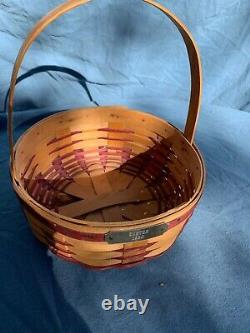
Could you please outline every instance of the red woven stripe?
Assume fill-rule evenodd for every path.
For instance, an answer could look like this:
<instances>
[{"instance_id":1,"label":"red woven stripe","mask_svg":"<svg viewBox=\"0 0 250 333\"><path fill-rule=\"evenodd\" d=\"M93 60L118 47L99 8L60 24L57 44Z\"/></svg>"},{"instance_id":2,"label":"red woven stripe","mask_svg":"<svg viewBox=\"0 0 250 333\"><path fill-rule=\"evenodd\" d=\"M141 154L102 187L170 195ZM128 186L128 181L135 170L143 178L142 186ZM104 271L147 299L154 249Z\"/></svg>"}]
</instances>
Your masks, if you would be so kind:
<instances>
[{"instance_id":1,"label":"red woven stripe","mask_svg":"<svg viewBox=\"0 0 250 333\"><path fill-rule=\"evenodd\" d=\"M63 140L63 139L71 137L77 134L81 134L83 132L81 131L76 131L74 132L69 133L71 134L66 135L56 138L56 137L51 140L51 141L47 143L47 147L48 146L59 141Z\"/></svg>"},{"instance_id":2,"label":"red woven stripe","mask_svg":"<svg viewBox=\"0 0 250 333\"><path fill-rule=\"evenodd\" d=\"M49 154L50 155L63 149L74 145L75 144L80 143L78 142L82 142L85 140L77 140L73 141L70 143L59 147L51 151Z\"/></svg>"},{"instance_id":3,"label":"red woven stripe","mask_svg":"<svg viewBox=\"0 0 250 333\"><path fill-rule=\"evenodd\" d=\"M124 138L117 138L103 137L99 137L96 139L100 139L112 141L117 141L130 142L134 142L130 139Z\"/></svg>"},{"instance_id":4,"label":"red woven stripe","mask_svg":"<svg viewBox=\"0 0 250 333\"><path fill-rule=\"evenodd\" d=\"M192 216L194 208L193 209L189 211L185 214L179 218L175 219L174 220L167 223L168 225L168 229L174 228L174 227L183 222L186 220L187 220Z\"/></svg>"},{"instance_id":5,"label":"red woven stripe","mask_svg":"<svg viewBox=\"0 0 250 333\"><path fill-rule=\"evenodd\" d=\"M23 173L21 175L21 179L23 179L28 171L32 163L32 162L34 159L36 155L33 155L28 162L25 168Z\"/></svg>"},{"instance_id":6,"label":"red woven stripe","mask_svg":"<svg viewBox=\"0 0 250 333\"><path fill-rule=\"evenodd\" d=\"M53 223L42 217L38 214L32 210L30 208L27 204L23 202L23 204L28 212L37 219L41 223L47 226L55 232L58 232L66 236L77 239L78 240L83 240L97 242L103 242L104 240L105 235L100 233L86 233L73 230L67 228L62 226L57 225Z\"/></svg>"},{"instance_id":7,"label":"red woven stripe","mask_svg":"<svg viewBox=\"0 0 250 333\"><path fill-rule=\"evenodd\" d=\"M119 133L127 133L134 134L134 131L129 129L121 129L105 128L101 128L97 130L100 131L110 132Z\"/></svg>"},{"instance_id":8,"label":"red woven stripe","mask_svg":"<svg viewBox=\"0 0 250 333\"><path fill-rule=\"evenodd\" d=\"M104 242L105 238L105 234L99 233L86 233L77 231L61 226L55 224L42 217L32 210L30 208L26 203L23 203L26 208L29 212L29 213L35 217L43 224L50 227L53 231L58 232L66 236L79 240L83 240L97 242ZM193 212L193 208L192 210L186 213L186 214L179 218L174 220L167 223L168 225L168 229L170 229L187 220L190 218ZM131 251L136 249L137 248L132 248ZM130 250L131 249L127 249L126 252ZM150 246L152 245L151 243Z\"/></svg>"}]
</instances>

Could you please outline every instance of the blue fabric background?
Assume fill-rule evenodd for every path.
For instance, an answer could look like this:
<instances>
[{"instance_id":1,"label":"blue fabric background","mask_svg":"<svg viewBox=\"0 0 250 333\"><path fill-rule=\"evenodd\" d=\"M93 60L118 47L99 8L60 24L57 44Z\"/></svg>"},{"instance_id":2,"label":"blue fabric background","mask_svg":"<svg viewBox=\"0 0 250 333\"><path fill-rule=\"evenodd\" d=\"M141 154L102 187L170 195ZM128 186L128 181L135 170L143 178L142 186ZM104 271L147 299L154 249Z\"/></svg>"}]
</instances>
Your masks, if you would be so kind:
<instances>
[{"instance_id":1,"label":"blue fabric background","mask_svg":"<svg viewBox=\"0 0 250 333\"><path fill-rule=\"evenodd\" d=\"M61 0L0 0L0 127L1 131L0 176L0 332L63 332L67 333L90 332L152 332L187 333L192 332L245 333L250 332L250 151L250 0L160 0L182 19L191 30L200 48L204 73L204 89L203 104L196 140L205 158L207 166L207 186L202 200L192 219L173 248L165 255L145 265L130 269L94 272L56 258L34 239L10 184L8 169L8 153L4 104L14 60L23 40L35 22L49 10L59 4ZM154 113L183 128L187 110L189 90L189 71L186 51L178 33L162 13L146 5L140 0L97 0L61 18L44 32L30 50L22 67L23 81L18 84L16 98L15 128L17 136L36 121L56 111L70 107L94 105L94 101L101 105L122 104ZM151 299L144 317L132 312L106 312L101 309L101 301L105 298L113 298L114 293L126 299L134 298Z\"/></svg>"}]
</instances>

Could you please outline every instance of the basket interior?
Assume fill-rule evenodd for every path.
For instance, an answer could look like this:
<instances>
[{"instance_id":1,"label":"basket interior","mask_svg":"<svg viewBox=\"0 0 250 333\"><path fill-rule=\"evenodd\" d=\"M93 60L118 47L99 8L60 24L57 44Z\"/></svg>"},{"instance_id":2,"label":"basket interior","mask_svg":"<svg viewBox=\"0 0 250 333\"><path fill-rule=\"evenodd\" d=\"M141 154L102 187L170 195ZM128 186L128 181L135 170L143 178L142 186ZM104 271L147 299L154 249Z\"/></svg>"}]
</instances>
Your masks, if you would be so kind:
<instances>
[{"instance_id":1,"label":"basket interior","mask_svg":"<svg viewBox=\"0 0 250 333\"><path fill-rule=\"evenodd\" d=\"M168 123L154 116L122 107L99 107L95 108L79 109L58 113L37 123L21 137L15 147L16 151L14 165L18 182L27 193L43 206L65 216L82 220L93 221L128 221L144 219L166 212L189 201L195 194L199 186L202 175L201 163L198 154L178 130Z\"/></svg>"}]
</instances>

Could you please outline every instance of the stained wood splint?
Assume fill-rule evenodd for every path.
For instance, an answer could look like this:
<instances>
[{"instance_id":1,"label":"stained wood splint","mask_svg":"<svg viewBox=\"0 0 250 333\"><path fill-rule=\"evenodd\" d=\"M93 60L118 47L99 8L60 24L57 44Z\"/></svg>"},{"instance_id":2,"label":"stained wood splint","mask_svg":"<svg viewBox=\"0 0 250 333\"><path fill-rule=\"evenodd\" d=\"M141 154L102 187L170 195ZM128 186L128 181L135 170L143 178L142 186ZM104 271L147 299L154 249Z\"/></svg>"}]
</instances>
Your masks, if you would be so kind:
<instances>
[{"instance_id":1,"label":"stained wood splint","mask_svg":"<svg viewBox=\"0 0 250 333\"><path fill-rule=\"evenodd\" d=\"M11 175L14 189L22 202L26 216L36 237L57 255L67 260L83 264L88 267L103 269L115 267L127 267L155 257L166 251L174 242L191 216L203 192L205 176L204 164L200 153L193 141L200 107L202 85L200 57L194 40L187 28L175 15L161 5L152 0L142 0L161 11L175 24L182 36L188 51L191 74L191 94L188 114L184 134L166 121L151 114L121 106L112 106L88 108L80 108L57 113L38 122L24 133L14 146L13 133L13 108L16 82L22 61L33 42L48 25L64 14L90 1L88 0L71 0L59 6L38 22L29 34L22 46L16 60L12 75L9 99L8 133L11 156Z\"/></svg>"}]
</instances>

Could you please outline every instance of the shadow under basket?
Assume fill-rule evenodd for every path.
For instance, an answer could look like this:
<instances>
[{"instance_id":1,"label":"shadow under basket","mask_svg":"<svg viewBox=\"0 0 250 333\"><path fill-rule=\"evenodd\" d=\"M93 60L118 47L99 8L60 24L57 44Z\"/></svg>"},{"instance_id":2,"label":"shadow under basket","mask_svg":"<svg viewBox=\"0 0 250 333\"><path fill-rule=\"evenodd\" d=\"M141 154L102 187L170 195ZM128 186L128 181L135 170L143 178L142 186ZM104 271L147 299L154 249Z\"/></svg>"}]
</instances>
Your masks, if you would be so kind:
<instances>
[{"instance_id":1,"label":"shadow under basket","mask_svg":"<svg viewBox=\"0 0 250 333\"><path fill-rule=\"evenodd\" d=\"M13 147L12 121L14 92L17 74L23 58L31 43L45 27L43 22L49 23L64 13L87 1L73 0L58 7L47 16L47 20L39 22L25 42L20 52L13 72L10 92L9 111L9 133L11 153L11 174L14 188L22 202L26 216L36 237L62 258L91 267L101 269L115 267L127 267L160 255L172 245L191 216L202 194L205 175L204 164L200 154L193 142L194 133L199 109L201 85L200 72L200 63L196 46L190 38L190 34L170 11L151 1L145 1L159 8L172 19L182 33L184 40L189 51L192 78L192 90L189 114L184 134L167 122L151 114L118 106L73 109L55 114L42 120L26 131Z\"/></svg>"}]
</instances>

